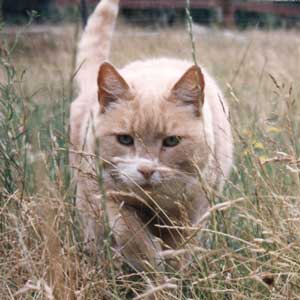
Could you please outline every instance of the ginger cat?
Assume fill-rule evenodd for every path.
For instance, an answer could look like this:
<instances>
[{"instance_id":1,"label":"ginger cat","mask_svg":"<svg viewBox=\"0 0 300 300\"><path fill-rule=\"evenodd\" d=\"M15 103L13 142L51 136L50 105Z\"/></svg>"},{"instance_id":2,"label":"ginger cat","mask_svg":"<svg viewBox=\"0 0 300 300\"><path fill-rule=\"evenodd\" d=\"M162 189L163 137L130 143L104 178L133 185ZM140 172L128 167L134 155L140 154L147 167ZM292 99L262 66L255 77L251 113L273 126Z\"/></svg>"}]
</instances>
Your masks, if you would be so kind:
<instances>
[{"instance_id":1,"label":"ginger cat","mask_svg":"<svg viewBox=\"0 0 300 300\"><path fill-rule=\"evenodd\" d=\"M196 225L210 206L203 188L203 182L220 190L232 167L232 138L228 115L228 108L220 90L210 75L202 68L188 61L164 58L136 61L118 70L108 62L111 41L119 6L119 0L101 0L89 20L80 42L77 61L79 68L77 79L80 93L71 106L71 163L76 171L75 177L77 182L77 204L83 221L85 241L94 245L94 250L101 250L104 233L104 214L113 234L114 247L119 251L129 264L137 270L164 269L165 263L161 255L163 249L179 249L187 237L188 232L182 229L183 225Z\"/></svg>"}]
</instances>

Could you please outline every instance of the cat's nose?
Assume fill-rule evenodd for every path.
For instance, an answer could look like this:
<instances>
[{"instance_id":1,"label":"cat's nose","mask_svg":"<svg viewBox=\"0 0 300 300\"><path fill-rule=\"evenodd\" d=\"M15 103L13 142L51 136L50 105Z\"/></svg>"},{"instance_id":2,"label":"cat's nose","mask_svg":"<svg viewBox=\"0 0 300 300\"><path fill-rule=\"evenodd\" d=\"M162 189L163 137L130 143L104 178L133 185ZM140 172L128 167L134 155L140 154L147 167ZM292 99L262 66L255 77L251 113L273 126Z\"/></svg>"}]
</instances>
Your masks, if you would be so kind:
<instances>
[{"instance_id":1,"label":"cat's nose","mask_svg":"<svg viewBox=\"0 0 300 300\"><path fill-rule=\"evenodd\" d=\"M149 180L151 177L155 172L156 171L152 168L148 166L141 166L139 167L138 168L138 172L140 172L146 180Z\"/></svg>"}]
</instances>

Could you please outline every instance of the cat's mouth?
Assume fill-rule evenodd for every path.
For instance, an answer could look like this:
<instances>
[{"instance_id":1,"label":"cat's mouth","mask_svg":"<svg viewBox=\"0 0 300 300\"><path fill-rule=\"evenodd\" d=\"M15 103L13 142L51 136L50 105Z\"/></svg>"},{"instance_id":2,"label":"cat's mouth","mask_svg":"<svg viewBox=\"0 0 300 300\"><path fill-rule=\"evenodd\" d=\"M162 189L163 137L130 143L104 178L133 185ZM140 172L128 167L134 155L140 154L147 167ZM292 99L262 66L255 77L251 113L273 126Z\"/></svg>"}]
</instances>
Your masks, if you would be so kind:
<instances>
[{"instance_id":1,"label":"cat's mouth","mask_svg":"<svg viewBox=\"0 0 300 300\"><path fill-rule=\"evenodd\" d=\"M148 182L143 184L137 185L143 190L147 191L151 191L156 188L154 187L158 184L152 184Z\"/></svg>"},{"instance_id":2,"label":"cat's mouth","mask_svg":"<svg viewBox=\"0 0 300 300\"><path fill-rule=\"evenodd\" d=\"M112 179L115 185L120 186L131 189L138 190L151 191L155 189L158 185L158 183L153 181L154 180L147 180L143 181L139 180L135 180L131 178L128 176L121 176L120 173L113 170L114 171L110 172L110 176Z\"/></svg>"}]
</instances>

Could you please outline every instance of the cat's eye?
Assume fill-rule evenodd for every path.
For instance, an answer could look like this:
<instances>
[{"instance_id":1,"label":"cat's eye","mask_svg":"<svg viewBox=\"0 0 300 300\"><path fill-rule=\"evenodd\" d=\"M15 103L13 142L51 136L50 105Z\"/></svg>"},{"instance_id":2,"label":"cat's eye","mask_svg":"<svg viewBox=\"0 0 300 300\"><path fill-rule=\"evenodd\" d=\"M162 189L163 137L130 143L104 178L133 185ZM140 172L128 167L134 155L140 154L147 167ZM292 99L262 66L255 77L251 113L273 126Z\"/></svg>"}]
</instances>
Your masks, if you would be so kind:
<instances>
[{"instance_id":1,"label":"cat's eye","mask_svg":"<svg viewBox=\"0 0 300 300\"><path fill-rule=\"evenodd\" d=\"M178 145L181 141L181 137L177 136L170 136L168 137L163 140L163 146L166 147L174 147Z\"/></svg>"},{"instance_id":2,"label":"cat's eye","mask_svg":"<svg viewBox=\"0 0 300 300\"><path fill-rule=\"evenodd\" d=\"M132 146L134 143L134 138L132 136L128 135L117 135L117 139L120 144L127 146Z\"/></svg>"}]
</instances>

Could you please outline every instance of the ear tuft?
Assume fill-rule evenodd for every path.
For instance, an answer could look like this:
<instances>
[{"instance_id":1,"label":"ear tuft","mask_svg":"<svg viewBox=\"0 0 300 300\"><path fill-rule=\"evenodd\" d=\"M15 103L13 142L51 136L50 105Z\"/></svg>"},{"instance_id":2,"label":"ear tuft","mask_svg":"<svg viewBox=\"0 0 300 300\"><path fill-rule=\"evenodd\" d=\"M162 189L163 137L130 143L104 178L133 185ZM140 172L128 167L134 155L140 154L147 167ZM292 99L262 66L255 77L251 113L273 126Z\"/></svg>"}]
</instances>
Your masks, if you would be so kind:
<instances>
[{"instance_id":1,"label":"ear tuft","mask_svg":"<svg viewBox=\"0 0 300 300\"><path fill-rule=\"evenodd\" d=\"M203 74L199 66L194 65L187 70L184 74L174 86L171 91L171 100L173 101L180 102L185 105L193 105L194 107L196 116L200 116L201 114L202 107L204 103L204 91L205 83Z\"/></svg>"},{"instance_id":2,"label":"ear tuft","mask_svg":"<svg viewBox=\"0 0 300 300\"><path fill-rule=\"evenodd\" d=\"M98 74L98 98L100 105L102 114L105 110L110 104L118 101L119 100L130 100L130 93L128 85L124 79L113 66L109 63L105 62L100 66Z\"/></svg>"}]
</instances>

